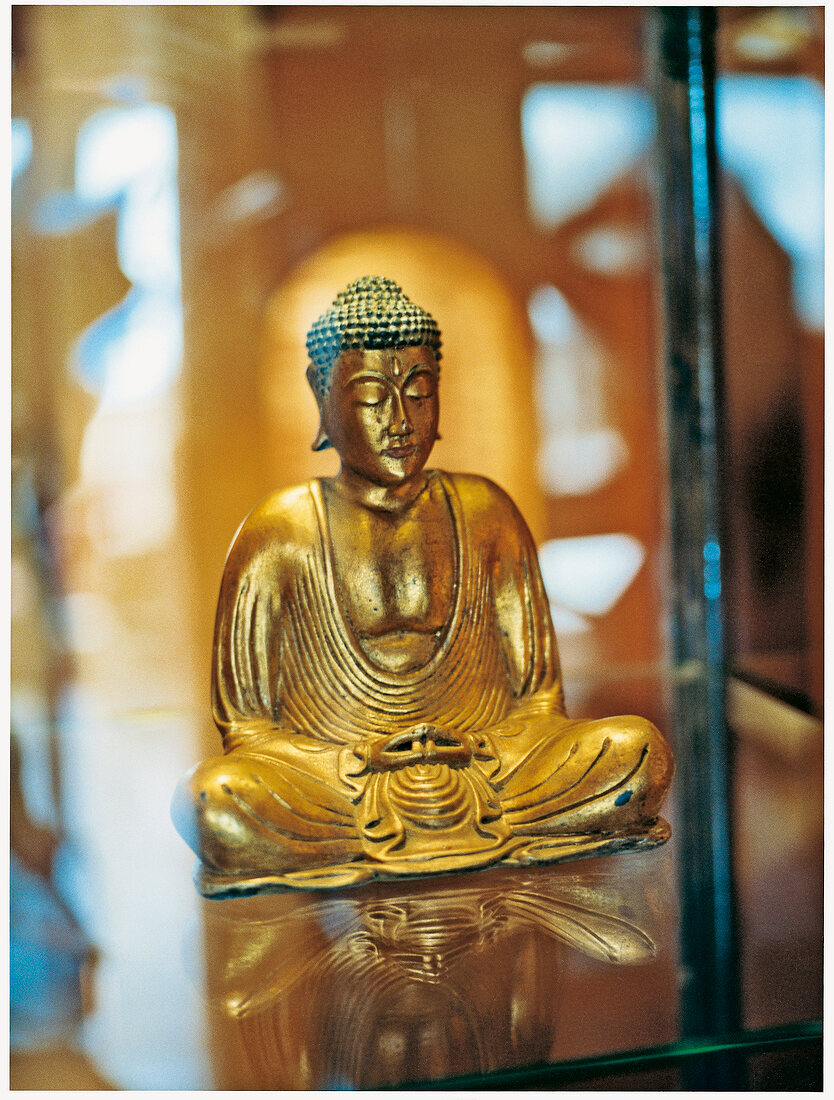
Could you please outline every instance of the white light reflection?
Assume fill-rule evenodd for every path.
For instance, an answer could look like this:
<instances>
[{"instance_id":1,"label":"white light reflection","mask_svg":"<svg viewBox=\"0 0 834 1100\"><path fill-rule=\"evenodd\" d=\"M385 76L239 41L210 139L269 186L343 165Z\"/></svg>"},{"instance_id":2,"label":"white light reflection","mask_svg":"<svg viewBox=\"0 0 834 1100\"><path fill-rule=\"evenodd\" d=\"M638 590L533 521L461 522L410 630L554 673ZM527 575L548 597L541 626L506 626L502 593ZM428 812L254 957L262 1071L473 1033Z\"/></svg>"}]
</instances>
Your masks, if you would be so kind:
<instances>
[{"instance_id":1,"label":"white light reflection","mask_svg":"<svg viewBox=\"0 0 834 1100\"><path fill-rule=\"evenodd\" d=\"M182 318L177 181L177 132L173 111L161 105L148 104L126 108L111 108L97 113L80 128L76 152L76 200L83 209L118 207L117 243L119 266L134 286L120 305L91 324L77 344L77 366L87 385L100 392L102 406L119 407L148 400L168 389L180 370L182 354Z\"/></svg>"},{"instance_id":2,"label":"white light reflection","mask_svg":"<svg viewBox=\"0 0 834 1100\"><path fill-rule=\"evenodd\" d=\"M580 615L602 616L608 613L623 595L637 575L645 559L645 549L639 541L627 534L607 534L552 540L543 544L538 551L544 585L550 601Z\"/></svg>"},{"instance_id":3,"label":"white light reflection","mask_svg":"<svg viewBox=\"0 0 834 1100\"><path fill-rule=\"evenodd\" d=\"M239 224L263 221L281 212L285 207L288 200L287 189L280 179L270 172L264 170L251 173L227 188L220 194L215 204L214 216L219 225L228 228L236 228Z\"/></svg>"},{"instance_id":4,"label":"white light reflection","mask_svg":"<svg viewBox=\"0 0 834 1100\"><path fill-rule=\"evenodd\" d=\"M79 197L92 203L113 202L138 179L149 172L158 178L169 175L176 168L177 156L175 121L171 110L157 103L125 108L110 108L99 111L85 122L79 133L76 155L75 188Z\"/></svg>"},{"instance_id":5,"label":"white light reflection","mask_svg":"<svg viewBox=\"0 0 834 1100\"><path fill-rule=\"evenodd\" d=\"M573 242L572 251L580 262L589 270L608 276L619 276L639 271L646 266L648 259L648 250L645 235L634 227L626 225L608 225L598 227L581 235Z\"/></svg>"},{"instance_id":6,"label":"white light reflection","mask_svg":"<svg viewBox=\"0 0 834 1100\"><path fill-rule=\"evenodd\" d=\"M157 104L101 110L83 124L77 140L74 204L81 211L117 209L117 250L120 269L132 284L123 300L88 326L76 343L74 364L86 387L99 395L98 408L86 427L81 452L81 481L91 495L86 517L87 532L104 558L145 554L169 540L177 523L172 462L178 431L178 418L170 390L182 367L182 316L177 179L177 130L172 110Z\"/></svg>"},{"instance_id":7,"label":"white light reflection","mask_svg":"<svg viewBox=\"0 0 834 1100\"><path fill-rule=\"evenodd\" d=\"M167 390L180 370L182 346L182 308L167 294L133 287L121 304L89 326L76 345L76 353L87 381L95 384L100 389L102 407L124 407L153 399Z\"/></svg>"},{"instance_id":8,"label":"white light reflection","mask_svg":"<svg viewBox=\"0 0 834 1100\"><path fill-rule=\"evenodd\" d=\"M539 456L539 472L543 486L553 495L580 495L594 492L609 482L627 464L628 448L621 434L613 428L588 431L562 431L549 433L542 441Z\"/></svg>"},{"instance_id":9,"label":"white light reflection","mask_svg":"<svg viewBox=\"0 0 834 1100\"><path fill-rule=\"evenodd\" d=\"M553 286L541 286L534 291L528 303L528 314L537 343L534 376L538 411L541 423L541 443L538 456L538 473L541 484L551 495L575 495L593 492L608 483L628 461L628 447L620 432L609 422L605 400L605 359L603 351L575 314L561 292Z\"/></svg>"},{"instance_id":10,"label":"white light reflection","mask_svg":"<svg viewBox=\"0 0 834 1100\"><path fill-rule=\"evenodd\" d=\"M587 619L564 607L554 602L550 604L551 617L557 638L588 633L592 627Z\"/></svg>"},{"instance_id":11,"label":"white light reflection","mask_svg":"<svg viewBox=\"0 0 834 1100\"><path fill-rule=\"evenodd\" d=\"M718 151L727 168L739 180L759 217L791 258L795 301L800 317L809 327L822 328L824 320L824 92L818 83L808 77L722 76L717 82Z\"/></svg>"},{"instance_id":12,"label":"white light reflection","mask_svg":"<svg viewBox=\"0 0 834 1100\"><path fill-rule=\"evenodd\" d=\"M522 138L527 174L528 199L534 218L546 227L554 227L591 206L602 192L642 154L653 136L654 118L649 96L635 88L588 84L540 84L532 87L524 96L521 113Z\"/></svg>"},{"instance_id":13,"label":"white light reflection","mask_svg":"<svg viewBox=\"0 0 834 1100\"><path fill-rule=\"evenodd\" d=\"M539 286L531 295L528 304L528 315L536 336L541 341L552 344L567 344L575 335L578 325L572 309L562 293L556 288L550 285Z\"/></svg>"}]
</instances>

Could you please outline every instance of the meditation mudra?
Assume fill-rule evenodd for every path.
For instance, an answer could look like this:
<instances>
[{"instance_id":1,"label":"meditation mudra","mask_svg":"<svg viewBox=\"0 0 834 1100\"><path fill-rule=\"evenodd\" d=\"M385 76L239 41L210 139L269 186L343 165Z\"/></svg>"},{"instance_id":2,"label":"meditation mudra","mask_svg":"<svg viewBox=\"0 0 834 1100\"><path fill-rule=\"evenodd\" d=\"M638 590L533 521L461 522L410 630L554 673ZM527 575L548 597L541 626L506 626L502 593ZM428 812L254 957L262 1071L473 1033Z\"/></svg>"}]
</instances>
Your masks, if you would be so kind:
<instances>
[{"instance_id":1,"label":"meditation mudra","mask_svg":"<svg viewBox=\"0 0 834 1100\"><path fill-rule=\"evenodd\" d=\"M276 492L253 510L236 535L223 575L214 637L213 708L225 754L200 764L185 777L174 799L174 823L200 858L198 886L208 897L238 894L281 886L335 886L406 874L445 872L495 863L530 864L662 843L670 829L657 815L672 775L671 753L657 729L644 719L570 720L565 713L556 642L532 537L510 497L485 477L425 469L438 431L440 335L436 322L388 279L368 276L349 285L312 327L306 341L311 361L307 373L322 419L313 449L335 446L342 463L338 475Z\"/></svg>"}]
</instances>

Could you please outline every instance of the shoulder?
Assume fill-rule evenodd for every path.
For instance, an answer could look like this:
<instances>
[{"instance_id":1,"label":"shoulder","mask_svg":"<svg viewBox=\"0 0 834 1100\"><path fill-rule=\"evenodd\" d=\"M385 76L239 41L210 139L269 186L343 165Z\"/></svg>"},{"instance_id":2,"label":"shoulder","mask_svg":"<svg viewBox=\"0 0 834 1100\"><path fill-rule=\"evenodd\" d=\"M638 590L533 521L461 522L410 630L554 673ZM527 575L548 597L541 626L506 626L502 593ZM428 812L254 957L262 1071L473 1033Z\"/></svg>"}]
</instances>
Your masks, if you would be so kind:
<instances>
[{"instance_id":1,"label":"shoulder","mask_svg":"<svg viewBox=\"0 0 834 1100\"><path fill-rule=\"evenodd\" d=\"M309 535L317 532L317 524L315 502L315 482L311 481L273 492L253 508L240 526L237 537L245 533L250 537L266 534L271 537L281 536L305 540Z\"/></svg>"},{"instance_id":2,"label":"shoulder","mask_svg":"<svg viewBox=\"0 0 834 1100\"><path fill-rule=\"evenodd\" d=\"M465 473L452 473L442 472L443 478L452 485L469 525L491 525L497 522L506 527L517 528L526 532L526 525L521 514L509 494L494 482L481 475Z\"/></svg>"},{"instance_id":3,"label":"shoulder","mask_svg":"<svg viewBox=\"0 0 834 1100\"><path fill-rule=\"evenodd\" d=\"M227 560L227 569L240 570L253 560L268 558L276 566L283 560L292 559L309 552L318 545L319 531L315 500L315 482L309 482L275 491L255 506L241 524L233 539Z\"/></svg>"}]
</instances>

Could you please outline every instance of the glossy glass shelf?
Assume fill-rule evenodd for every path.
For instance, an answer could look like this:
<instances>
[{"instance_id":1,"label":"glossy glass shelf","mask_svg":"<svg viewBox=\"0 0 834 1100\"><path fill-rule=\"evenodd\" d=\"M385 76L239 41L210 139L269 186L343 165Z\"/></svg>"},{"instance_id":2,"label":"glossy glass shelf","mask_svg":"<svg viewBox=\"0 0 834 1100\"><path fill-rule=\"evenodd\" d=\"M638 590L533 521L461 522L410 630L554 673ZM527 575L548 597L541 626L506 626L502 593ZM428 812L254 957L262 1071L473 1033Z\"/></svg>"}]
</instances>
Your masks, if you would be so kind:
<instances>
[{"instance_id":1,"label":"glossy glass shelf","mask_svg":"<svg viewBox=\"0 0 834 1100\"><path fill-rule=\"evenodd\" d=\"M329 893L288 893L203 904L201 916L205 936L207 1004L214 1051L224 1051L217 1081L219 1088L292 1089L369 1088L484 1074L569 1059L605 1057L619 1050L678 1039L677 957L673 849L657 852L520 870L509 869L388 883Z\"/></svg>"},{"instance_id":2,"label":"glossy glass shelf","mask_svg":"<svg viewBox=\"0 0 834 1100\"><path fill-rule=\"evenodd\" d=\"M205 973L204 1003L211 1043L214 1080L217 1089L532 1088L649 1074L660 1087L685 1087L688 1067L724 1057L738 1082L746 1078L748 1058L765 1053L818 1047L822 1036L818 1019L804 1019L749 1028L731 1035L684 1036L681 1029L681 988L688 979L679 957L678 868L687 869L673 840L661 850L527 869L506 869L377 884L334 892L287 892L197 905L203 942L192 941L194 974Z\"/></svg>"}]
</instances>

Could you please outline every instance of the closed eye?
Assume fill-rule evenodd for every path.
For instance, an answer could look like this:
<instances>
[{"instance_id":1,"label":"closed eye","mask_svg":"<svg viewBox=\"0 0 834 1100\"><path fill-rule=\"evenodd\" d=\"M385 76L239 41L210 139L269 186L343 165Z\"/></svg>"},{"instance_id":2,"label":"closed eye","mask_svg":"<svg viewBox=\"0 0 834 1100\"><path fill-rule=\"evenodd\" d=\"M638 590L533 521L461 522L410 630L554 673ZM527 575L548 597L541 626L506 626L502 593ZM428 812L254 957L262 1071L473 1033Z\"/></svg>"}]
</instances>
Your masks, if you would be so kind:
<instances>
[{"instance_id":1,"label":"closed eye","mask_svg":"<svg viewBox=\"0 0 834 1100\"><path fill-rule=\"evenodd\" d=\"M356 403L369 407L373 407L383 403L388 396L388 389L383 383L370 379L359 379L353 385L353 396Z\"/></svg>"},{"instance_id":2,"label":"closed eye","mask_svg":"<svg viewBox=\"0 0 834 1100\"><path fill-rule=\"evenodd\" d=\"M422 372L409 379L404 389L404 396L413 400L422 400L432 397L435 392L434 380L429 372Z\"/></svg>"}]
</instances>

